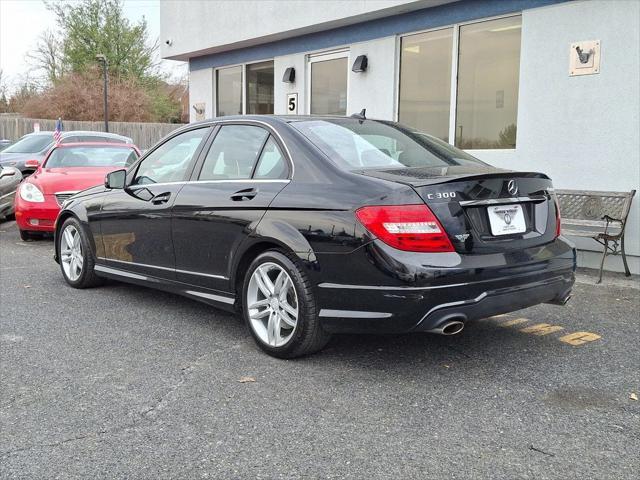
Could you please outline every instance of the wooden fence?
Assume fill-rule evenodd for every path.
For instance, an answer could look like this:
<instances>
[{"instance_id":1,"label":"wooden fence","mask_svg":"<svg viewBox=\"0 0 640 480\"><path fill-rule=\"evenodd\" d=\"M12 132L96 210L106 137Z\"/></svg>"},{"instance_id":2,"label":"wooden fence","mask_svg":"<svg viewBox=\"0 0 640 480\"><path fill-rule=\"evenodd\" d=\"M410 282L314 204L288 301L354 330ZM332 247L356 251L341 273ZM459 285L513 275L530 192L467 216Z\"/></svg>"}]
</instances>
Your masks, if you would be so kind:
<instances>
[{"instance_id":1,"label":"wooden fence","mask_svg":"<svg viewBox=\"0 0 640 480\"><path fill-rule=\"evenodd\" d=\"M183 124L145 123L109 122L109 132L131 137L134 143L141 149L148 149L166 135ZM55 131L55 120L45 119L32 119L9 115L0 115L0 139L8 139L14 141L26 134L34 132L34 124L39 123L41 131ZM64 131L78 130L93 131L104 131L104 122L63 120Z\"/></svg>"}]
</instances>

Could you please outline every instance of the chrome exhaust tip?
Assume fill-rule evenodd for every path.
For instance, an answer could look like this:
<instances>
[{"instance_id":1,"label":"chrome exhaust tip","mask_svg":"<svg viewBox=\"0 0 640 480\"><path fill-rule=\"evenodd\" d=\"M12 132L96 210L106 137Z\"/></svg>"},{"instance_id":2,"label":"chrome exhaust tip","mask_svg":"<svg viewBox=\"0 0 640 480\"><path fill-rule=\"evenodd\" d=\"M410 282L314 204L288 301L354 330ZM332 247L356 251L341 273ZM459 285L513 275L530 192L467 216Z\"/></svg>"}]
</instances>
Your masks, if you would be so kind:
<instances>
[{"instance_id":1,"label":"chrome exhaust tip","mask_svg":"<svg viewBox=\"0 0 640 480\"><path fill-rule=\"evenodd\" d=\"M571 298L573 294L569 293L563 297L559 297L552 300L548 302L547 303L555 305L563 306L567 304Z\"/></svg>"},{"instance_id":2,"label":"chrome exhaust tip","mask_svg":"<svg viewBox=\"0 0 640 480\"><path fill-rule=\"evenodd\" d=\"M433 333L448 336L454 335L460 333L464 328L464 322L459 320L450 320L442 323L436 327L428 331L429 333Z\"/></svg>"}]
</instances>

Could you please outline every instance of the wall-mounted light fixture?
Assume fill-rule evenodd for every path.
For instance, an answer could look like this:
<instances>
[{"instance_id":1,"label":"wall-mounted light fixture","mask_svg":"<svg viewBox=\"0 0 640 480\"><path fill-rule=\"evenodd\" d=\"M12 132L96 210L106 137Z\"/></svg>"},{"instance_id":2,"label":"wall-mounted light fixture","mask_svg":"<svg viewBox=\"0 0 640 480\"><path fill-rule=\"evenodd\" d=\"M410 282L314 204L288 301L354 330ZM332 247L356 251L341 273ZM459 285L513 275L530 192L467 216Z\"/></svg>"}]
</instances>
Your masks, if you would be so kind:
<instances>
[{"instance_id":1,"label":"wall-mounted light fixture","mask_svg":"<svg viewBox=\"0 0 640 480\"><path fill-rule=\"evenodd\" d=\"M293 67L287 67L285 71L283 76L282 81L286 83L294 83L295 81L295 68Z\"/></svg>"},{"instance_id":2,"label":"wall-mounted light fixture","mask_svg":"<svg viewBox=\"0 0 640 480\"><path fill-rule=\"evenodd\" d=\"M203 104L196 104L192 106L197 115L203 115L205 111L205 108L201 105Z\"/></svg>"},{"instance_id":3,"label":"wall-mounted light fixture","mask_svg":"<svg viewBox=\"0 0 640 480\"><path fill-rule=\"evenodd\" d=\"M352 67L352 71L356 73L362 72L366 72L368 65L368 59L366 55L361 55L356 58L356 59Z\"/></svg>"}]
</instances>

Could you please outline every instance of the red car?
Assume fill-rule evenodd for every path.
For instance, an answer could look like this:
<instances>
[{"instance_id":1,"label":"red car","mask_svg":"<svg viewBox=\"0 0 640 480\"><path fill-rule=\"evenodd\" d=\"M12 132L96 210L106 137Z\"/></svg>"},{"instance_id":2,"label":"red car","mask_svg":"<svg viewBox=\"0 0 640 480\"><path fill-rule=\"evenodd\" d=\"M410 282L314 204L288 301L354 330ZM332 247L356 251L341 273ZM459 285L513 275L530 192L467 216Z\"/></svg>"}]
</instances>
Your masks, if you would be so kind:
<instances>
[{"instance_id":1,"label":"red car","mask_svg":"<svg viewBox=\"0 0 640 480\"><path fill-rule=\"evenodd\" d=\"M134 144L95 143L70 143L59 144L52 148L41 165L31 165L37 168L34 174L28 177L17 190L15 198L15 216L22 240L28 240L39 234L53 232L55 221L64 201L72 195L80 191L103 183L106 174L114 170L128 167L139 158L140 152ZM38 163L35 159L29 161Z\"/></svg>"}]
</instances>

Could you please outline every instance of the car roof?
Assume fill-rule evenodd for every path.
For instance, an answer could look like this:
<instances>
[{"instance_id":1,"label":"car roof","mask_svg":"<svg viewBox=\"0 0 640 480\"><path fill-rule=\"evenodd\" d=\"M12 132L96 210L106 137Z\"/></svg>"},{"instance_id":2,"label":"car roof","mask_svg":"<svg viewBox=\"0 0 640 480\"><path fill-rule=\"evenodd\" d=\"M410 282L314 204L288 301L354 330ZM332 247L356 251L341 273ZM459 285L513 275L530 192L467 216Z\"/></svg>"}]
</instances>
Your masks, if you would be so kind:
<instances>
[{"instance_id":1,"label":"car roof","mask_svg":"<svg viewBox=\"0 0 640 480\"><path fill-rule=\"evenodd\" d=\"M206 126L214 124L218 122L229 122L241 120L246 121L254 121L266 123L271 125L286 124L302 121L315 120L342 120L363 121L363 120L380 122L382 120L365 118L365 119L354 117L334 115L230 115L232 116L217 117L197 122L187 124L171 133L175 133L179 130L187 129L199 126Z\"/></svg>"},{"instance_id":2,"label":"car roof","mask_svg":"<svg viewBox=\"0 0 640 480\"><path fill-rule=\"evenodd\" d=\"M130 143L124 143L102 142L73 142L69 143L56 143L55 148L83 147L105 147L128 148L137 149L137 145Z\"/></svg>"},{"instance_id":3,"label":"car roof","mask_svg":"<svg viewBox=\"0 0 640 480\"><path fill-rule=\"evenodd\" d=\"M140 149L135 144L131 143L124 143L102 142L73 142L69 143L56 143L52 148L59 148L82 147L103 147L124 148L128 148L134 150L138 153L140 153Z\"/></svg>"},{"instance_id":4,"label":"car roof","mask_svg":"<svg viewBox=\"0 0 640 480\"><path fill-rule=\"evenodd\" d=\"M86 131L79 130L75 131L70 131L62 132L62 138L70 136L80 135L95 136L109 138L129 139L130 138L122 135L109 132L93 131Z\"/></svg>"},{"instance_id":5,"label":"car roof","mask_svg":"<svg viewBox=\"0 0 640 480\"><path fill-rule=\"evenodd\" d=\"M73 130L61 132L61 137L64 138L71 136L82 135L93 136L107 138L116 138L126 140L131 140L131 138L126 136L109 132L93 131ZM52 135L56 132L50 131L42 131L38 132L34 132L24 135L27 136L48 135Z\"/></svg>"}]
</instances>

